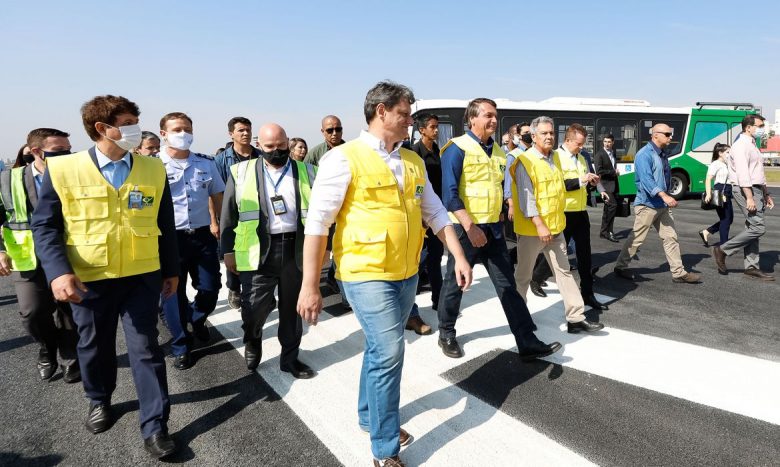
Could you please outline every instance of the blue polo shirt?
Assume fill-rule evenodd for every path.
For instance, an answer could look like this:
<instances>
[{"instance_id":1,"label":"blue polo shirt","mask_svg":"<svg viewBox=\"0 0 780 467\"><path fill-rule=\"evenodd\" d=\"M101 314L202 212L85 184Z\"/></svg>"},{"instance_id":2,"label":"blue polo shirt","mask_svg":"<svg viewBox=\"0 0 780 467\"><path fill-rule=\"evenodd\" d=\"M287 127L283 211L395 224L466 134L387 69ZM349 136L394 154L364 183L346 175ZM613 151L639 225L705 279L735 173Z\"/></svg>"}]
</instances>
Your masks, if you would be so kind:
<instances>
[{"instance_id":1,"label":"blue polo shirt","mask_svg":"<svg viewBox=\"0 0 780 467\"><path fill-rule=\"evenodd\" d=\"M176 230L194 229L210 225L211 219L208 207L210 195L224 192L225 185L213 159L204 155L190 152L187 159L173 159L164 150L160 152L160 157L165 167L173 201Z\"/></svg>"}]
</instances>

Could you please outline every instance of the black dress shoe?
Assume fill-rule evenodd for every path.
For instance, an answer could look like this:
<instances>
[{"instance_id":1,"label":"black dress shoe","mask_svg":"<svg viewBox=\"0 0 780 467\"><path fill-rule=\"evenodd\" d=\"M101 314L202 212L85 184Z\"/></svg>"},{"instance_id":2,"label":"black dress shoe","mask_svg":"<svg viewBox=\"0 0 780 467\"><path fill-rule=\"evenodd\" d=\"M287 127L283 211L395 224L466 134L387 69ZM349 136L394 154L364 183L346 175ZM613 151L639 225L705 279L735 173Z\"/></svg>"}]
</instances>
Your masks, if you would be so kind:
<instances>
[{"instance_id":1,"label":"black dress shoe","mask_svg":"<svg viewBox=\"0 0 780 467\"><path fill-rule=\"evenodd\" d=\"M619 241L614 235L614 234L610 232L610 233L606 235L602 234L601 233L600 237L607 240L611 242L618 243Z\"/></svg>"},{"instance_id":2,"label":"black dress shoe","mask_svg":"<svg viewBox=\"0 0 780 467\"><path fill-rule=\"evenodd\" d=\"M634 281L635 277L633 273L627 269L619 268L615 267L617 268L614 268L614 272L617 276L630 281Z\"/></svg>"},{"instance_id":3,"label":"black dress shoe","mask_svg":"<svg viewBox=\"0 0 780 467\"><path fill-rule=\"evenodd\" d=\"M238 291L230 290L228 296L228 304L229 308L234 309L239 309L241 306L240 296L240 292Z\"/></svg>"},{"instance_id":4,"label":"black dress shoe","mask_svg":"<svg viewBox=\"0 0 780 467\"><path fill-rule=\"evenodd\" d=\"M170 436L164 432L158 432L144 440L144 448L154 459L161 459L174 454L177 450L176 445Z\"/></svg>"},{"instance_id":5,"label":"black dress shoe","mask_svg":"<svg viewBox=\"0 0 780 467\"><path fill-rule=\"evenodd\" d=\"M245 346L245 355L244 355L246 364L249 371L255 371L259 365L262 355L262 349L261 345L255 345L252 341L248 341Z\"/></svg>"},{"instance_id":6,"label":"black dress shoe","mask_svg":"<svg viewBox=\"0 0 780 467\"><path fill-rule=\"evenodd\" d=\"M69 384L76 383L81 381L81 377L80 368L78 362L75 362L71 364L63 367L63 378L64 382Z\"/></svg>"},{"instance_id":7,"label":"black dress shoe","mask_svg":"<svg viewBox=\"0 0 780 467\"><path fill-rule=\"evenodd\" d=\"M540 358L553 354L563 346L558 342L554 342L546 344L538 340L535 342L530 344L518 350L520 359L525 362L531 361Z\"/></svg>"},{"instance_id":8,"label":"black dress shoe","mask_svg":"<svg viewBox=\"0 0 780 467\"><path fill-rule=\"evenodd\" d=\"M194 365L194 361L191 356L189 352L185 352L184 354L175 356L174 358L173 367L178 370L185 370L190 368Z\"/></svg>"},{"instance_id":9,"label":"black dress shoe","mask_svg":"<svg viewBox=\"0 0 780 467\"><path fill-rule=\"evenodd\" d=\"M287 364L280 367L281 371L289 373L297 379L308 379L312 378L316 375L315 371L305 364L298 360L296 360L291 364Z\"/></svg>"},{"instance_id":10,"label":"black dress shoe","mask_svg":"<svg viewBox=\"0 0 780 467\"><path fill-rule=\"evenodd\" d=\"M549 284L545 281L540 281L539 284L541 287L547 287L548 285Z\"/></svg>"},{"instance_id":11,"label":"black dress shoe","mask_svg":"<svg viewBox=\"0 0 780 467\"><path fill-rule=\"evenodd\" d=\"M208 342L210 339L210 333L205 321L193 322L192 325L193 329L193 333L196 338L202 342Z\"/></svg>"},{"instance_id":12,"label":"black dress shoe","mask_svg":"<svg viewBox=\"0 0 780 467\"><path fill-rule=\"evenodd\" d=\"M530 280L530 289L533 294L539 297L547 297L546 293L542 288L540 284L532 280L531 282Z\"/></svg>"},{"instance_id":13,"label":"black dress shoe","mask_svg":"<svg viewBox=\"0 0 780 467\"><path fill-rule=\"evenodd\" d=\"M50 353L45 347L41 347L39 351L39 355L37 363L37 367L40 379L47 382L55 373L58 367L58 364L56 358L52 358Z\"/></svg>"},{"instance_id":14,"label":"black dress shoe","mask_svg":"<svg viewBox=\"0 0 780 467\"><path fill-rule=\"evenodd\" d=\"M583 320L583 321L575 323L567 323L567 332L574 334L582 332L595 332L603 329L604 325L600 323L591 322L587 320Z\"/></svg>"},{"instance_id":15,"label":"black dress shoe","mask_svg":"<svg viewBox=\"0 0 780 467\"><path fill-rule=\"evenodd\" d=\"M105 431L109 429L111 425L111 409L110 404L102 403L100 404L92 405L89 410L88 417L85 423L87 430L93 434L97 434Z\"/></svg>"},{"instance_id":16,"label":"black dress shoe","mask_svg":"<svg viewBox=\"0 0 780 467\"><path fill-rule=\"evenodd\" d=\"M438 343L439 346L442 350L445 355L451 358L459 358L463 357L464 353L461 347L454 336L449 338L439 338Z\"/></svg>"},{"instance_id":17,"label":"black dress shoe","mask_svg":"<svg viewBox=\"0 0 780 467\"><path fill-rule=\"evenodd\" d=\"M599 302L593 294L587 297L583 297L584 304L590 307L595 310L608 310L608 306Z\"/></svg>"}]
</instances>

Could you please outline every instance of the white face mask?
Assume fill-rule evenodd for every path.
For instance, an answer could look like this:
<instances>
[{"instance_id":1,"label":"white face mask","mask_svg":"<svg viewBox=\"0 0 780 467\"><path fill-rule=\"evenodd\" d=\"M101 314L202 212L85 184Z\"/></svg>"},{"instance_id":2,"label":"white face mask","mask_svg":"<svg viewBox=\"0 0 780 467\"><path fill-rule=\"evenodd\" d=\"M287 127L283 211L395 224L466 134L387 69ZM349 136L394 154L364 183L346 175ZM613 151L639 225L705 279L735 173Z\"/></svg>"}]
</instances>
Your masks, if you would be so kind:
<instances>
[{"instance_id":1,"label":"white face mask","mask_svg":"<svg viewBox=\"0 0 780 467\"><path fill-rule=\"evenodd\" d=\"M183 132L174 133L168 132L166 135L166 139L169 147L180 150L189 150L194 138L192 134L182 131Z\"/></svg>"},{"instance_id":2,"label":"white face mask","mask_svg":"<svg viewBox=\"0 0 780 467\"><path fill-rule=\"evenodd\" d=\"M519 135L515 135L513 138L513 144L516 146L520 146L521 142L521 139Z\"/></svg>"},{"instance_id":3,"label":"white face mask","mask_svg":"<svg viewBox=\"0 0 780 467\"><path fill-rule=\"evenodd\" d=\"M120 130L121 138L117 140L112 139L106 135L106 138L112 141L121 148L126 151L131 151L140 145L142 141L142 131L139 125L129 125L118 127L114 127Z\"/></svg>"}]
</instances>

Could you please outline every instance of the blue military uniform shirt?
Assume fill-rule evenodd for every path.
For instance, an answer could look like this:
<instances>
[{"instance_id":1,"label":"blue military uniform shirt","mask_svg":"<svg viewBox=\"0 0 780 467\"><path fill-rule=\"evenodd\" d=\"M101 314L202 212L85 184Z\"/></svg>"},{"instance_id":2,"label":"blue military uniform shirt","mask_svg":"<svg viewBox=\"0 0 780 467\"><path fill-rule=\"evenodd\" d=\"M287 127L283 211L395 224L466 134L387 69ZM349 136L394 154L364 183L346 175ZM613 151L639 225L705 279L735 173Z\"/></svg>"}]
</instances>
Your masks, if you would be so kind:
<instances>
[{"instance_id":1,"label":"blue military uniform shirt","mask_svg":"<svg viewBox=\"0 0 780 467\"><path fill-rule=\"evenodd\" d=\"M194 229L210 225L211 220L208 208L208 200L211 195L224 192L225 186L223 181L212 158L201 154L190 152L188 159L175 159L170 157L164 149L159 155L165 167L173 201L176 230Z\"/></svg>"}]
</instances>

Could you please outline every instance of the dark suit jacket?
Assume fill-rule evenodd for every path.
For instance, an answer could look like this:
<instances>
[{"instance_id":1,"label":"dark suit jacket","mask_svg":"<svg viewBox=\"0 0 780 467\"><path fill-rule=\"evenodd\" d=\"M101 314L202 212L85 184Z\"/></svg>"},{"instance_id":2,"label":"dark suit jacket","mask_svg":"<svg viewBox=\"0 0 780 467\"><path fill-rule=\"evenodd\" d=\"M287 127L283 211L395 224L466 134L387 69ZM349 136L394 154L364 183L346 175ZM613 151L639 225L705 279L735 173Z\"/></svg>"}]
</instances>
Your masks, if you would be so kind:
<instances>
[{"instance_id":1,"label":"dark suit jacket","mask_svg":"<svg viewBox=\"0 0 780 467\"><path fill-rule=\"evenodd\" d=\"M67 257L64 236L64 223L61 200L53 187L48 170L44 176L41 188L38 194L38 205L33 214L32 227L37 256L45 271L49 282L63 274L74 273ZM157 221L161 234L159 241L160 273L149 273L156 277L160 274L164 278L175 277L179 275L179 261L177 237L173 212L173 204L169 186L166 177L163 194L160 199L160 205ZM94 147L89 150L93 163L98 166ZM144 157L131 155L131 158ZM77 166L72 170L78 170Z\"/></svg>"},{"instance_id":2,"label":"dark suit jacket","mask_svg":"<svg viewBox=\"0 0 780 467\"><path fill-rule=\"evenodd\" d=\"M229 176L223 198L223 203L220 220L220 229L221 235L220 252L225 253L234 252L235 234L234 230L239 220L238 206L236 202L236 190L234 177ZM265 182L266 178L264 174L265 166L263 159L258 159L256 166L257 173L256 178L261 211L257 231L260 242L261 253L260 266L267 260L271 239L270 232L268 228L269 222L265 191ZM298 268L302 270L304 231L304 227L301 219L298 165L292 161L290 171L295 182L295 199L297 210L296 253L295 258ZM310 184L314 182L314 173L310 170L309 175Z\"/></svg>"},{"instance_id":3,"label":"dark suit jacket","mask_svg":"<svg viewBox=\"0 0 780 467\"><path fill-rule=\"evenodd\" d=\"M27 199L27 211L30 218L38 204L38 194L35 185L33 173L29 164L23 168L23 177L26 197ZM43 274L40 258L38 258L38 264L36 269L32 271L19 271L18 274L22 279L31 280L35 278L38 274ZM3 201L3 206L0 210L0 224L4 224L7 220L6 211ZM5 246L2 236L0 236L0 249L5 250ZM6 181L4 176L3 179L4 184ZM10 178L6 182L10 183ZM10 169L8 173L10 176Z\"/></svg>"},{"instance_id":4,"label":"dark suit jacket","mask_svg":"<svg viewBox=\"0 0 780 467\"><path fill-rule=\"evenodd\" d=\"M602 185L607 192L614 193L617 191L617 175L616 168L612 163L606 151L603 148L598 150L595 155L595 166L596 172L601 178Z\"/></svg>"}]
</instances>

